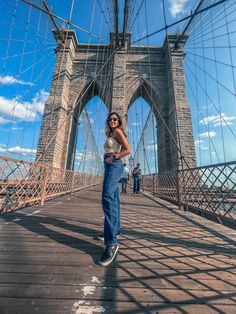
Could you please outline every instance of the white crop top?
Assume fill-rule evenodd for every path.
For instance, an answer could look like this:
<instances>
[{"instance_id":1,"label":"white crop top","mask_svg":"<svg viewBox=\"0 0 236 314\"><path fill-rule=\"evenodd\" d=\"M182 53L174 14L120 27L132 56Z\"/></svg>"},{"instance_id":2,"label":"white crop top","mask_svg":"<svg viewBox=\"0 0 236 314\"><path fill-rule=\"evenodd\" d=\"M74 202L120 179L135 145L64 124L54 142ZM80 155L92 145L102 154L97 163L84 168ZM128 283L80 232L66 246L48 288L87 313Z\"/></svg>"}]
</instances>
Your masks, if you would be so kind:
<instances>
[{"instance_id":1,"label":"white crop top","mask_svg":"<svg viewBox=\"0 0 236 314\"><path fill-rule=\"evenodd\" d=\"M104 149L106 154L111 153L119 153L121 151L121 147L123 147L112 137L108 137L105 142L104 145Z\"/></svg>"}]
</instances>

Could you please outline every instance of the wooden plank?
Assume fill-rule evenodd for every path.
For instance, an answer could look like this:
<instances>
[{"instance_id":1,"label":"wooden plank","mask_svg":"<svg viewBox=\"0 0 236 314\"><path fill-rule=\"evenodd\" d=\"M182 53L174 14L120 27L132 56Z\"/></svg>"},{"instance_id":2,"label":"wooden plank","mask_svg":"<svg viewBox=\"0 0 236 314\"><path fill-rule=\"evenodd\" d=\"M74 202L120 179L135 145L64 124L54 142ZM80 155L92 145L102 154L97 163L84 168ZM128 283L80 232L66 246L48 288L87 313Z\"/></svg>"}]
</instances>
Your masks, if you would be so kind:
<instances>
[{"instance_id":1,"label":"wooden plank","mask_svg":"<svg viewBox=\"0 0 236 314\"><path fill-rule=\"evenodd\" d=\"M8 214L0 218L0 294L1 314L22 313L120 313L234 313L236 302L236 266L235 231L214 223L191 213L178 211L174 205L162 200L156 202L142 196L130 194L121 195L121 220L122 230L120 240L120 248L117 258L109 268L100 267L98 261L103 249L103 243L95 238L103 223L103 214L101 204L101 190L97 187L86 191L82 191L72 196L67 195L50 201L39 207L29 207L17 212Z\"/></svg>"}]
</instances>

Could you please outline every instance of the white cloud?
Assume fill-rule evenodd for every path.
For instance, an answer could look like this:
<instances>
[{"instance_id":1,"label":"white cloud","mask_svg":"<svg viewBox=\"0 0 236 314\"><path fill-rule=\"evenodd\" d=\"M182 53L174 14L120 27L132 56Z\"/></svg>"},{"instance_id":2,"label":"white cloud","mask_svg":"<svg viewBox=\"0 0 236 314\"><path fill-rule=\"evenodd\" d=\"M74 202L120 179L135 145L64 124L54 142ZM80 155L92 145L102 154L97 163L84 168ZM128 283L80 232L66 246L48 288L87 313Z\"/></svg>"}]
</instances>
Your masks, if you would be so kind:
<instances>
[{"instance_id":1,"label":"white cloud","mask_svg":"<svg viewBox=\"0 0 236 314\"><path fill-rule=\"evenodd\" d=\"M8 120L0 116L0 126L2 124L6 124L10 122L10 120Z\"/></svg>"},{"instance_id":2,"label":"white cloud","mask_svg":"<svg viewBox=\"0 0 236 314\"><path fill-rule=\"evenodd\" d=\"M0 153L8 153L17 154L21 153L23 155L32 156L30 155L35 155L36 153L36 149L25 148L17 146L9 148L5 148L5 145L1 144L0 147Z\"/></svg>"},{"instance_id":3,"label":"white cloud","mask_svg":"<svg viewBox=\"0 0 236 314\"><path fill-rule=\"evenodd\" d=\"M190 0L170 0L170 3L169 10L171 14L174 18L179 14L184 13L187 11L186 6L189 1Z\"/></svg>"},{"instance_id":4,"label":"white cloud","mask_svg":"<svg viewBox=\"0 0 236 314\"><path fill-rule=\"evenodd\" d=\"M195 145L198 146L199 146L204 143L204 141L199 139L195 140Z\"/></svg>"},{"instance_id":5,"label":"white cloud","mask_svg":"<svg viewBox=\"0 0 236 314\"><path fill-rule=\"evenodd\" d=\"M138 126L142 124L138 122L132 122L133 123L130 125L134 126Z\"/></svg>"},{"instance_id":6,"label":"white cloud","mask_svg":"<svg viewBox=\"0 0 236 314\"><path fill-rule=\"evenodd\" d=\"M207 138L208 137L214 137L218 134L217 133L213 131L208 131L210 132L206 132L199 134L199 137Z\"/></svg>"},{"instance_id":7,"label":"white cloud","mask_svg":"<svg viewBox=\"0 0 236 314\"><path fill-rule=\"evenodd\" d=\"M202 150L208 150L208 148L205 144L205 141L201 140L202 139L197 139L196 141L195 139L195 144L196 148L200 148Z\"/></svg>"},{"instance_id":8,"label":"white cloud","mask_svg":"<svg viewBox=\"0 0 236 314\"><path fill-rule=\"evenodd\" d=\"M214 127L219 126L225 126L234 124L231 122L234 121L236 118L235 116L228 116L224 113L222 113L220 114L215 116L213 115L205 118L199 121L201 122L198 123L202 124L207 125L211 123L212 123Z\"/></svg>"},{"instance_id":9,"label":"white cloud","mask_svg":"<svg viewBox=\"0 0 236 314\"><path fill-rule=\"evenodd\" d=\"M148 145L144 148L147 150L157 150L158 146L157 144L153 145Z\"/></svg>"},{"instance_id":10,"label":"white cloud","mask_svg":"<svg viewBox=\"0 0 236 314\"><path fill-rule=\"evenodd\" d=\"M22 130L23 130L23 127L12 127L11 130L15 131Z\"/></svg>"},{"instance_id":11,"label":"white cloud","mask_svg":"<svg viewBox=\"0 0 236 314\"><path fill-rule=\"evenodd\" d=\"M26 82L18 79L12 76L6 75L8 76L0 76L0 84L5 85L17 84L24 85L32 86L35 85L31 82Z\"/></svg>"},{"instance_id":12,"label":"white cloud","mask_svg":"<svg viewBox=\"0 0 236 314\"><path fill-rule=\"evenodd\" d=\"M25 101L21 101L19 97L16 97L11 99L5 98L7 97L0 96L0 114L2 114L4 119L5 118L10 117L13 115L14 118L18 119L31 121L35 119L38 114L42 115L47 96L48 98L48 93L43 90L38 91L30 102Z\"/></svg>"},{"instance_id":13,"label":"white cloud","mask_svg":"<svg viewBox=\"0 0 236 314\"><path fill-rule=\"evenodd\" d=\"M80 161L82 159L83 155L83 153L80 153L76 152L75 159L76 161Z\"/></svg>"}]
</instances>

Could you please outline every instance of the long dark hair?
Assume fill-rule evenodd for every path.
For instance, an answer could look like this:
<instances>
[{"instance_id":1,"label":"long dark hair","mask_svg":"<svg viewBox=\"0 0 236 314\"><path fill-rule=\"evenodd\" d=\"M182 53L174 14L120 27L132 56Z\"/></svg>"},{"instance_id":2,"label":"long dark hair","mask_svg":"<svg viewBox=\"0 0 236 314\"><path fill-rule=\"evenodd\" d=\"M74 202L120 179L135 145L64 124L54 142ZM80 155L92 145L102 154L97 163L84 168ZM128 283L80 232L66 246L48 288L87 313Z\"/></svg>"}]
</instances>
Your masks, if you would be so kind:
<instances>
[{"instance_id":1,"label":"long dark hair","mask_svg":"<svg viewBox=\"0 0 236 314\"><path fill-rule=\"evenodd\" d=\"M109 113L107 118L106 120L105 133L107 137L111 137L113 134L113 130L110 126L109 124L109 120L112 115L116 115L118 119L118 124L119 122L118 128L121 129L121 130L125 136L126 136L126 135L123 124L120 114L119 114L116 112L112 112L110 113Z\"/></svg>"}]
</instances>

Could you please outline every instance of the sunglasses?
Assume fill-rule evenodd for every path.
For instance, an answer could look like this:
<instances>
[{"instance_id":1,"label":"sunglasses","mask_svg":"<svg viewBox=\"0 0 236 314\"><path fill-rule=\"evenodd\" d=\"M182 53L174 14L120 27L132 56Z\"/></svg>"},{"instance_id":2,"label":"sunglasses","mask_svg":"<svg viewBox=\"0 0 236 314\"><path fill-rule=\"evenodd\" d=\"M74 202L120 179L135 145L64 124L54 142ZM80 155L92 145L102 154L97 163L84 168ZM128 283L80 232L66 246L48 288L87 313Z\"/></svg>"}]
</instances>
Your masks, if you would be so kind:
<instances>
[{"instance_id":1,"label":"sunglasses","mask_svg":"<svg viewBox=\"0 0 236 314\"><path fill-rule=\"evenodd\" d=\"M116 118L109 118L108 122L109 121L110 122L111 121L115 121L115 122L119 120Z\"/></svg>"}]
</instances>

